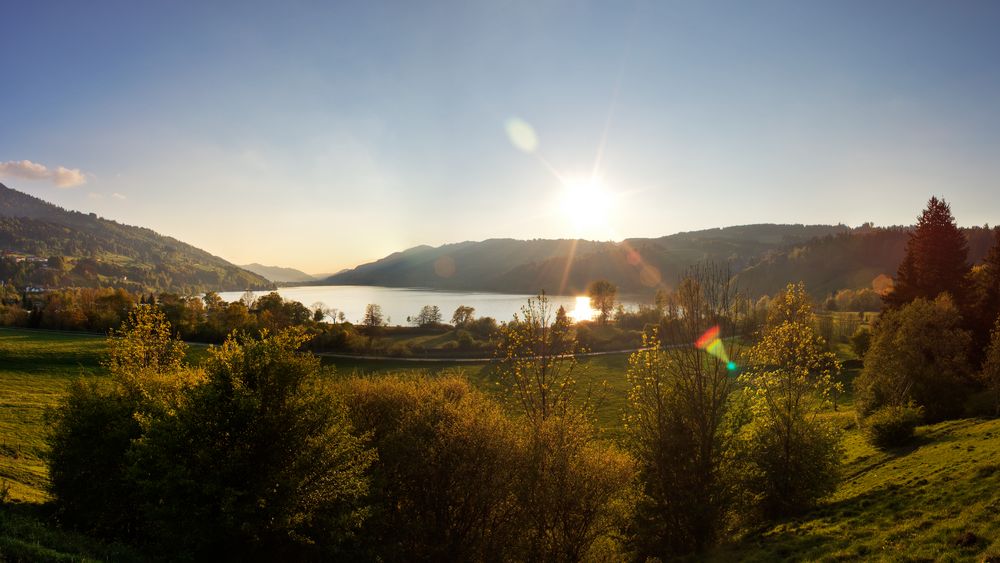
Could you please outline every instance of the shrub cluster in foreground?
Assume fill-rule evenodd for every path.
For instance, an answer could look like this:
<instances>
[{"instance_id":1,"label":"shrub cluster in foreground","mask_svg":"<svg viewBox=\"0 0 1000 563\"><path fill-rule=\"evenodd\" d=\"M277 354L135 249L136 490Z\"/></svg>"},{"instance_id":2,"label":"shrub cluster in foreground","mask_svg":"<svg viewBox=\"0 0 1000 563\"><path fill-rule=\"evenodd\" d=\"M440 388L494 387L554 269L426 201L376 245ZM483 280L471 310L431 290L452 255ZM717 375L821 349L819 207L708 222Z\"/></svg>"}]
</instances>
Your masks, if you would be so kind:
<instances>
[{"instance_id":1,"label":"shrub cluster in foreground","mask_svg":"<svg viewBox=\"0 0 1000 563\"><path fill-rule=\"evenodd\" d=\"M825 402L836 366L811 328L813 319L803 287L792 287L776 299L760 341L747 356L760 365L735 376L730 365L694 346L637 351L631 359L627 441L620 447L602 438L592 423L594 406L575 380L577 341L564 315L553 316L544 295L501 329L495 374L509 401L505 405L485 395L461 376L330 378L313 355L299 352L305 337L299 330L231 336L197 369L184 364L184 344L175 338L163 313L148 305L139 306L109 341L111 384L77 384L51 418L50 483L62 523L97 536L121 540L147 553L174 559L569 561L661 557L698 551L713 545L727 530L805 509L831 491L837 477L839 436L812 416ZM686 310L705 313L676 318L671 326L698 334L715 323L736 328L728 302L712 302L723 277L696 277L683 283L678 297ZM808 351L805 356L784 354L788 350Z\"/></svg>"},{"instance_id":2,"label":"shrub cluster in foreground","mask_svg":"<svg viewBox=\"0 0 1000 563\"><path fill-rule=\"evenodd\" d=\"M632 458L598 438L587 417L567 412L538 421L511 415L460 377L349 379L333 383L323 377L317 357L296 351L304 340L298 332L232 337L213 351L201 370L183 365L183 344L173 338L162 314L147 305L132 313L128 327L111 338L111 385L77 384L52 418L50 466L52 491L63 523L95 535L122 540L168 558L304 560L572 560L621 551L619 538L628 524L635 489Z\"/></svg>"}]
</instances>

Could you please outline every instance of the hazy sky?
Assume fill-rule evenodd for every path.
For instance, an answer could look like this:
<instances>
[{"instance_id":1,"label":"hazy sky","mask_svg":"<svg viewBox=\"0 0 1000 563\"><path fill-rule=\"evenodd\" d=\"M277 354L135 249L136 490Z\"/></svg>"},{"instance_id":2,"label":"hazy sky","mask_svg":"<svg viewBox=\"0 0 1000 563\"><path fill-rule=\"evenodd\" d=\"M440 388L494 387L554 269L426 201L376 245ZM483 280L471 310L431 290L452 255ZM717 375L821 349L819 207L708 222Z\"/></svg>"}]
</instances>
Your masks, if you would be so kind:
<instances>
[{"instance_id":1,"label":"hazy sky","mask_svg":"<svg viewBox=\"0 0 1000 563\"><path fill-rule=\"evenodd\" d=\"M0 19L0 182L56 203L169 234L237 263L260 262L322 272L355 265L410 246L502 237L518 238L655 236L708 227L765 222L910 224L932 193L945 196L962 225L1000 223L1000 3L967 1L609 2L530 1L382 2L104 2L4 0ZM595 207L577 201L566 210L564 178L590 177L597 153L605 196ZM504 127L514 117L531 126L538 143L532 152L515 147Z\"/></svg>"}]
</instances>

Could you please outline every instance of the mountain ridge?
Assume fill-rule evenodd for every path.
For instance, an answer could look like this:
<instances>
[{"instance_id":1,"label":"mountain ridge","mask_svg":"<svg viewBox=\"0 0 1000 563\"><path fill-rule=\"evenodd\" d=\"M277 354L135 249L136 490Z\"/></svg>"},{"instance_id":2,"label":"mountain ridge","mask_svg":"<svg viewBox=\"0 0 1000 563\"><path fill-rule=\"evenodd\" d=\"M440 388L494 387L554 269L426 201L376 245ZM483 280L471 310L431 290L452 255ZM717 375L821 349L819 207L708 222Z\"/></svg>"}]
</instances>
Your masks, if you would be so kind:
<instances>
[{"instance_id":1,"label":"mountain ridge","mask_svg":"<svg viewBox=\"0 0 1000 563\"><path fill-rule=\"evenodd\" d=\"M392 287L426 287L439 289L478 290L532 293L542 290L552 293L580 293L595 279L609 279L625 292L645 292L660 286L671 286L688 267L703 261L730 262L738 272L760 259L764 253L822 236L850 231L845 225L757 224L682 232L655 238L632 238L617 242L602 242L579 239L541 239L523 240L500 238L446 244L436 247L422 245L396 252L324 279L317 283L340 285L382 285Z\"/></svg>"},{"instance_id":2,"label":"mountain ridge","mask_svg":"<svg viewBox=\"0 0 1000 563\"><path fill-rule=\"evenodd\" d=\"M121 287L134 291L170 291L194 293L210 290L268 289L274 286L271 282L206 251L174 238L157 233L149 228L129 225L102 218L95 214L65 209L0 183L0 248L6 255L0 268L0 279L8 280L19 286L36 285L47 287L78 286L82 287L105 286ZM42 266L41 258L52 259Z\"/></svg>"}]
</instances>

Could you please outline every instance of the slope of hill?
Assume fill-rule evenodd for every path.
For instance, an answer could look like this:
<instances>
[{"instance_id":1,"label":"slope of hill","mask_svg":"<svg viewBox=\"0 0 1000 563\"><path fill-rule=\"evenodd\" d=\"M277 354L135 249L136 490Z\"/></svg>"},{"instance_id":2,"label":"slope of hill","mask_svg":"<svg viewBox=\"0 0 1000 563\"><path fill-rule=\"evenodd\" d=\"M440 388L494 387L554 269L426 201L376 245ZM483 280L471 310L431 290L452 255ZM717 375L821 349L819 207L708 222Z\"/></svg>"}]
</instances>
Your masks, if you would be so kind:
<instances>
[{"instance_id":1,"label":"slope of hill","mask_svg":"<svg viewBox=\"0 0 1000 563\"><path fill-rule=\"evenodd\" d=\"M772 294L790 281L803 281L811 294L818 299L842 289L872 288L876 278L882 275L893 277L904 256L910 228L904 227L872 228L867 226L832 236L819 237L802 244L791 245L783 249L767 253L756 263L739 272L737 279L741 288L748 290L752 295ZM969 240L969 262L975 264L982 261L993 241L992 231L983 227L963 228Z\"/></svg>"},{"instance_id":2,"label":"slope of hill","mask_svg":"<svg viewBox=\"0 0 1000 563\"><path fill-rule=\"evenodd\" d=\"M852 229L842 225L748 225L674 234L658 238L628 239L619 243L565 240L527 240L497 239L432 247L416 247L326 278L323 283L533 293L543 289L550 294L571 294L583 292L591 281L604 278L617 285L622 293L651 295L659 287L673 287L688 268L702 262L728 263L740 287L755 297L780 291L789 281L804 281L809 292L818 299L842 289L872 288L877 277L894 276L904 253L910 227L877 228L867 225ZM992 231L981 226L963 229L969 240L969 261L973 264L982 261L993 241Z\"/></svg>"},{"instance_id":3,"label":"slope of hill","mask_svg":"<svg viewBox=\"0 0 1000 563\"><path fill-rule=\"evenodd\" d=\"M618 243L577 240L531 240L493 239L480 242L466 242L437 247L419 246L330 277L323 281L332 284L358 284L464 290L483 290L532 293L543 289L552 294L580 293L593 279L609 279L624 292L648 292L659 286L672 286L687 267L706 260L730 262L736 272L755 262L767 251L777 250L821 236L848 231L846 226L751 225L676 234L654 239L631 239Z\"/></svg>"},{"instance_id":4,"label":"slope of hill","mask_svg":"<svg viewBox=\"0 0 1000 563\"><path fill-rule=\"evenodd\" d=\"M735 543L712 551L702 559L710 561L775 561L792 559L804 561L1000 561L1000 439L1000 420L962 419L919 428L915 445L888 451L879 451L868 445L856 431L849 431L845 437L847 455L841 484L831 498L809 513L763 528Z\"/></svg>"},{"instance_id":5,"label":"slope of hill","mask_svg":"<svg viewBox=\"0 0 1000 563\"><path fill-rule=\"evenodd\" d=\"M258 263L245 264L239 267L261 276L273 282L308 282L315 281L316 278L306 273L296 269L288 267L272 266L263 265Z\"/></svg>"},{"instance_id":6,"label":"slope of hill","mask_svg":"<svg viewBox=\"0 0 1000 563\"><path fill-rule=\"evenodd\" d=\"M160 235L149 229L121 224L89 214L66 210L0 184L0 249L5 253L0 262L0 279L12 282L19 286L38 285L49 287L70 286L115 286L137 291L162 290L185 292L216 290L266 289L273 286L268 280L199 249L170 237Z\"/></svg>"}]
</instances>

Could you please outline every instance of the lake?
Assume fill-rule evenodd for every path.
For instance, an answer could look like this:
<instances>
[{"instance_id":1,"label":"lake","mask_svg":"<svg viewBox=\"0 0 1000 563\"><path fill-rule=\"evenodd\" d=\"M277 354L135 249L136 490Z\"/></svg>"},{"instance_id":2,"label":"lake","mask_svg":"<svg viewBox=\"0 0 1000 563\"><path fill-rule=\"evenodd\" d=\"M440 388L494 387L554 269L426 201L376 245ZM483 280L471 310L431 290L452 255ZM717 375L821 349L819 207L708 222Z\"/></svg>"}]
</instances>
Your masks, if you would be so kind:
<instances>
[{"instance_id":1,"label":"lake","mask_svg":"<svg viewBox=\"0 0 1000 563\"><path fill-rule=\"evenodd\" d=\"M432 290L428 289L338 285L334 286L300 286L279 288L277 292L284 298L297 301L312 309L313 304L318 303L344 313L347 320L357 324L363 318L367 304L378 304L390 325L407 325L407 316L416 317L424 305L439 306L444 321L449 322L456 308L462 305L474 307L476 318L486 316L493 317L499 322L510 320L527 302L533 295ZM578 303L575 296L548 296L554 311L562 304L570 313L577 311ZM219 294L226 302L239 300L245 292L223 292ZM622 303L628 308L636 307L639 302L623 298ZM255 296L266 295L268 291L256 291ZM579 316L593 315L591 311L581 312Z\"/></svg>"}]
</instances>

